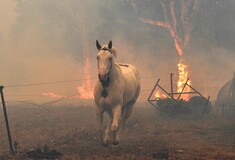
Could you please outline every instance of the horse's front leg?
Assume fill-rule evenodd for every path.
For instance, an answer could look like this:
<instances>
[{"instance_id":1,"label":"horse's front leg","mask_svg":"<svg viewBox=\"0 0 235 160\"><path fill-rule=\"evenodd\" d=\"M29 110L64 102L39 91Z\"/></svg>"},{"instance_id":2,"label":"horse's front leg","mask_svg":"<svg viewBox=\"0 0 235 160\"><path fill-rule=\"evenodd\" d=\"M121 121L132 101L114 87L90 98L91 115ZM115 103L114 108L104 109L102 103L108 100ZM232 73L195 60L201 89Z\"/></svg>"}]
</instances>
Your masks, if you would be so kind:
<instances>
[{"instance_id":1,"label":"horse's front leg","mask_svg":"<svg viewBox=\"0 0 235 160\"><path fill-rule=\"evenodd\" d=\"M113 114L113 121L111 127L111 131L113 135L113 144L116 145L118 144L120 140L119 141L119 137L117 133L118 133L119 124L119 120L121 115L121 105L119 105L115 106L112 110Z\"/></svg>"},{"instance_id":2,"label":"horse's front leg","mask_svg":"<svg viewBox=\"0 0 235 160\"><path fill-rule=\"evenodd\" d=\"M104 146L103 132L103 114L104 110L103 112L99 107L96 107L96 115L98 128L98 132L100 137L101 142Z\"/></svg>"},{"instance_id":3,"label":"horse's front leg","mask_svg":"<svg viewBox=\"0 0 235 160\"><path fill-rule=\"evenodd\" d=\"M105 133L104 140L104 144L102 145L107 146L109 144L110 138L110 133L112 122L113 121L111 115L109 121L109 122L106 128Z\"/></svg>"}]
</instances>

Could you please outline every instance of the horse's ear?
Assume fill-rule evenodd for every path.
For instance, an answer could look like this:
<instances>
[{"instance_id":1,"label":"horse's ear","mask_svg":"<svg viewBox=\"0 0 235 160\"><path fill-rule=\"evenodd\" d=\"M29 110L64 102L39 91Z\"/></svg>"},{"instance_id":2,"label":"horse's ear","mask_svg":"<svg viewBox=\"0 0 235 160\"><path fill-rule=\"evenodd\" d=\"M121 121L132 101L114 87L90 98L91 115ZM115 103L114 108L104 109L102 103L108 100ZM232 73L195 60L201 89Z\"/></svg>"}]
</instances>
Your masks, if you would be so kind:
<instances>
[{"instance_id":1,"label":"horse's ear","mask_svg":"<svg viewBox=\"0 0 235 160\"><path fill-rule=\"evenodd\" d=\"M111 49L112 49L112 42L111 39L108 45L108 48Z\"/></svg>"},{"instance_id":2,"label":"horse's ear","mask_svg":"<svg viewBox=\"0 0 235 160\"><path fill-rule=\"evenodd\" d=\"M101 49L101 45L99 43L97 39L96 42L96 46L99 51Z\"/></svg>"}]
</instances>

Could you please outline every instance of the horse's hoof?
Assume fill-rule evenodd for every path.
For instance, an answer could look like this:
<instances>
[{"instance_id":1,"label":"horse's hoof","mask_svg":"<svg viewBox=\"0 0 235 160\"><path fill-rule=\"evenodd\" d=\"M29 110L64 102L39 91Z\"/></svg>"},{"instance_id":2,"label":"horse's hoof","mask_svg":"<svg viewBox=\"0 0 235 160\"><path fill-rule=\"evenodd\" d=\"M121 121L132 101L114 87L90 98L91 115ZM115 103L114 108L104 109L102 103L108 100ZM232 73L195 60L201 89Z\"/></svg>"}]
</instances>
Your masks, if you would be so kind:
<instances>
[{"instance_id":1,"label":"horse's hoof","mask_svg":"<svg viewBox=\"0 0 235 160\"><path fill-rule=\"evenodd\" d=\"M108 142L104 142L102 143L103 147L107 147L109 143Z\"/></svg>"},{"instance_id":2,"label":"horse's hoof","mask_svg":"<svg viewBox=\"0 0 235 160\"><path fill-rule=\"evenodd\" d=\"M118 145L120 141L119 138L116 137L113 141L112 144L114 145Z\"/></svg>"},{"instance_id":3,"label":"horse's hoof","mask_svg":"<svg viewBox=\"0 0 235 160\"><path fill-rule=\"evenodd\" d=\"M107 140L103 140L102 143L103 146L106 147L109 145L109 141Z\"/></svg>"},{"instance_id":4,"label":"horse's hoof","mask_svg":"<svg viewBox=\"0 0 235 160\"><path fill-rule=\"evenodd\" d=\"M118 126L111 126L111 131L115 132L116 131L118 130Z\"/></svg>"},{"instance_id":5,"label":"horse's hoof","mask_svg":"<svg viewBox=\"0 0 235 160\"><path fill-rule=\"evenodd\" d=\"M119 143L119 141L113 141L112 145L113 144L114 145L118 145Z\"/></svg>"},{"instance_id":6,"label":"horse's hoof","mask_svg":"<svg viewBox=\"0 0 235 160\"><path fill-rule=\"evenodd\" d=\"M108 143L102 143L103 147L107 147L108 145Z\"/></svg>"}]
</instances>

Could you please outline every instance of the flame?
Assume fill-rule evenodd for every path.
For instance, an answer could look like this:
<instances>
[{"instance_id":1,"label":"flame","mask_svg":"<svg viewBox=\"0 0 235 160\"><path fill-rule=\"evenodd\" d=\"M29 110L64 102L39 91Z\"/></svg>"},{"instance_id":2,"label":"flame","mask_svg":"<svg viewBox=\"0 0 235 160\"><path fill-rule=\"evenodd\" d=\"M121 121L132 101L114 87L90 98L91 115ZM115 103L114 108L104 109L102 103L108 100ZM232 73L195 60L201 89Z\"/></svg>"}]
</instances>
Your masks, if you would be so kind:
<instances>
[{"instance_id":1,"label":"flame","mask_svg":"<svg viewBox=\"0 0 235 160\"><path fill-rule=\"evenodd\" d=\"M43 95L51 98L64 99L76 99L80 97L76 95L72 96L62 95L51 92L44 92Z\"/></svg>"},{"instance_id":2,"label":"flame","mask_svg":"<svg viewBox=\"0 0 235 160\"><path fill-rule=\"evenodd\" d=\"M160 92L157 90L155 93L154 97L157 99L160 99L161 97Z\"/></svg>"},{"instance_id":3,"label":"flame","mask_svg":"<svg viewBox=\"0 0 235 160\"><path fill-rule=\"evenodd\" d=\"M170 3L170 8L166 7L169 3L166 1L160 1L163 9L163 14L164 20L162 21L155 21L147 19L140 17L140 20L144 22L145 23L151 24L157 26L163 27L169 30L171 37L173 38L175 47L179 56L180 56L180 61L178 65L177 64L178 69L178 73L179 75L177 85L177 92L181 93L182 91L185 92L190 92L191 88L185 84L188 78L189 73L188 69L188 65L187 65L181 61L181 59L183 56L183 49L187 48L191 38L191 33L193 29L190 20L190 5L188 5L192 2L183 1L181 2L182 4L180 11L181 23L182 25L180 26L178 25L180 21L176 17L175 4L175 0L171 0ZM199 4L198 0L194 1L191 1L196 3L193 4L193 9L198 11ZM182 94L181 96L184 100L188 100L190 98L189 94ZM190 85L191 85L191 81L190 80L186 83ZM181 35L179 31L184 32ZM179 29L181 26L180 30Z\"/></svg>"},{"instance_id":4,"label":"flame","mask_svg":"<svg viewBox=\"0 0 235 160\"><path fill-rule=\"evenodd\" d=\"M190 87L186 85L185 88L183 88L189 76L188 66L190 66L185 64L184 64L180 58L180 61L178 65L177 64L179 76L178 78L177 87L178 87L177 90L178 93L181 93L183 89L183 92L190 92L191 90L191 88ZM185 100L189 100L190 96L189 94L182 94L181 97L182 98ZM187 84L191 85L191 81L189 79L187 83Z\"/></svg>"},{"instance_id":5,"label":"flame","mask_svg":"<svg viewBox=\"0 0 235 160\"><path fill-rule=\"evenodd\" d=\"M61 95L51 92L44 92L43 95L46 96L53 98L67 98L67 96Z\"/></svg>"},{"instance_id":6,"label":"flame","mask_svg":"<svg viewBox=\"0 0 235 160\"><path fill-rule=\"evenodd\" d=\"M164 98L168 97L167 96L163 94L161 94L159 90L157 90L154 95L155 99L160 100L158 99Z\"/></svg>"},{"instance_id":7,"label":"flame","mask_svg":"<svg viewBox=\"0 0 235 160\"><path fill-rule=\"evenodd\" d=\"M85 99L92 99L94 97L91 83L91 77L90 73L91 67L89 61L88 57L87 59L86 57L84 70L85 76L85 77L83 81L81 86L79 86L76 88L79 94L80 98Z\"/></svg>"},{"instance_id":8,"label":"flame","mask_svg":"<svg viewBox=\"0 0 235 160\"><path fill-rule=\"evenodd\" d=\"M44 92L43 95L51 98L58 98L75 99L79 98L82 99L92 99L93 97L93 92L91 82L91 76L90 72L91 68L89 61L89 60L87 57L85 61L84 73L85 77L82 82L81 86L78 86L76 89L78 93L78 95L69 96L65 95L61 95L56 93L50 92Z\"/></svg>"}]
</instances>

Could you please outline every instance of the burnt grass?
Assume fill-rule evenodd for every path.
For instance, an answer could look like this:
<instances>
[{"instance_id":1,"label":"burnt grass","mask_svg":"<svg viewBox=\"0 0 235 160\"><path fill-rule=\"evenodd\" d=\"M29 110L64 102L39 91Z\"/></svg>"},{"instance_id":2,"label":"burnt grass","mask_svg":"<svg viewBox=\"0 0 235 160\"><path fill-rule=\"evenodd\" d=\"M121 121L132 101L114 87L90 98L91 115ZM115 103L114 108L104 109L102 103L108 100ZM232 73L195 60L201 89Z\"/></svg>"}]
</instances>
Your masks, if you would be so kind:
<instances>
[{"instance_id":1,"label":"burnt grass","mask_svg":"<svg viewBox=\"0 0 235 160\"><path fill-rule=\"evenodd\" d=\"M17 154L15 156L7 154L7 152L0 152L0 160L12 159L19 160L36 159L34 158L29 158L26 153L33 148L38 148L43 146L47 146L48 150L53 150L62 154L56 159L67 160L73 159L78 160L82 159L93 160L97 159L102 160L106 160L110 159L117 160L161 159L184 160L194 159L201 160L211 159L220 160L230 160L235 159L235 118L224 118L216 114L212 113L207 117L200 119L174 119L161 115L157 110L147 104L145 107L135 107L131 116L126 126L120 135L121 141L118 146L109 145L108 147L104 147L100 144L95 127L94 109L91 107L87 109L76 107L70 109L66 109L66 113L63 109L54 108L46 112L40 112L41 116L31 117L31 122L21 118L22 122L28 121L26 125L22 125L16 120L23 115L20 115L10 119L13 128L13 139L19 143ZM10 115L8 117L14 117Z\"/></svg>"}]
</instances>

